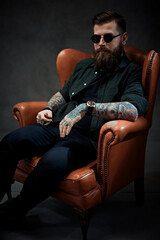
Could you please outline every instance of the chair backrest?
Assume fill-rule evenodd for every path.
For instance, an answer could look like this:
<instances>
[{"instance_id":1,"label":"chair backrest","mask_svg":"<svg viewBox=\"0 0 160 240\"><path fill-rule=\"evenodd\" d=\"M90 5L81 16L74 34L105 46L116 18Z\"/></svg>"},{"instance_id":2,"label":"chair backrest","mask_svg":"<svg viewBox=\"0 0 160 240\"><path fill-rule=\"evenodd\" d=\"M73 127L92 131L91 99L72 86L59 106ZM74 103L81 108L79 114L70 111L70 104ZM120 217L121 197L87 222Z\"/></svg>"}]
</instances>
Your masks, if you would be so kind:
<instances>
[{"instance_id":1,"label":"chair backrest","mask_svg":"<svg viewBox=\"0 0 160 240\"><path fill-rule=\"evenodd\" d=\"M147 113L145 117L147 118L149 126L151 126L152 120L152 115L155 101L157 85L159 76L160 64L160 58L159 54L152 50L148 53L133 47L125 46L125 49L124 49L129 60L133 61L137 64L143 66L142 77L142 84L144 91L145 97L148 99L149 103L149 107ZM73 49L64 49L58 54L57 59L56 66L61 86L62 88L66 80L68 81L68 80L73 72L76 65L80 60L87 58L92 58L93 54L88 53L80 51Z\"/></svg>"},{"instance_id":2,"label":"chair backrest","mask_svg":"<svg viewBox=\"0 0 160 240\"><path fill-rule=\"evenodd\" d=\"M142 75L142 85L144 90L144 94L149 103L149 105L146 116L145 117L147 118L149 126L151 126L152 122L152 118L155 100L156 98L156 93L157 87L160 71L160 55L156 52L153 50L152 50L149 52L148 53L135 48L126 46L125 49L126 54L129 59L130 60L135 62L135 63L143 66Z\"/></svg>"},{"instance_id":3,"label":"chair backrest","mask_svg":"<svg viewBox=\"0 0 160 240\"><path fill-rule=\"evenodd\" d=\"M66 80L68 81L70 77L73 72L76 65L80 60L87 58L92 58L93 56L92 54L86 53L78 50L72 49L64 49L58 54L56 64L58 74L61 86L62 88Z\"/></svg>"}]
</instances>

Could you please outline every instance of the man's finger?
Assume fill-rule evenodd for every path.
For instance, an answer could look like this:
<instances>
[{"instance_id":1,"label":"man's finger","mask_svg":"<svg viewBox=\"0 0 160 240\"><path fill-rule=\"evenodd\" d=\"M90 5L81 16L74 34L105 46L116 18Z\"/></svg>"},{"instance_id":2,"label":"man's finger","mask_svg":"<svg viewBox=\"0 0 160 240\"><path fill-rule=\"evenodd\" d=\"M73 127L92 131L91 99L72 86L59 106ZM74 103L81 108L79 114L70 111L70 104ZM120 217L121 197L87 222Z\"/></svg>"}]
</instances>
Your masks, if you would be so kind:
<instances>
[{"instance_id":1,"label":"man's finger","mask_svg":"<svg viewBox=\"0 0 160 240\"><path fill-rule=\"evenodd\" d=\"M71 130L71 126L68 126L66 129L66 135L70 135L69 134Z\"/></svg>"},{"instance_id":2,"label":"man's finger","mask_svg":"<svg viewBox=\"0 0 160 240\"><path fill-rule=\"evenodd\" d=\"M52 118L48 118L48 116L46 119L46 116L43 116L41 119L42 121L47 122L51 122L52 120Z\"/></svg>"},{"instance_id":3,"label":"man's finger","mask_svg":"<svg viewBox=\"0 0 160 240\"><path fill-rule=\"evenodd\" d=\"M59 125L60 137L63 137L63 123L61 121Z\"/></svg>"},{"instance_id":4,"label":"man's finger","mask_svg":"<svg viewBox=\"0 0 160 240\"><path fill-rule=\"evenodd\" d=\"M52 119L52 113L50 116L48 113L44 114L44 116L48 119Z\"/></svg>"},{"instance_id":5,"label":"man's finger","mask_svg":"<svg viewBox=\"0 0 160 240\"><path fill-rule=\"evenodd\" d=\"M60 126L60 137L63 137L61 138L65 137L65 126Z\"/></svg>"}]
</instances>

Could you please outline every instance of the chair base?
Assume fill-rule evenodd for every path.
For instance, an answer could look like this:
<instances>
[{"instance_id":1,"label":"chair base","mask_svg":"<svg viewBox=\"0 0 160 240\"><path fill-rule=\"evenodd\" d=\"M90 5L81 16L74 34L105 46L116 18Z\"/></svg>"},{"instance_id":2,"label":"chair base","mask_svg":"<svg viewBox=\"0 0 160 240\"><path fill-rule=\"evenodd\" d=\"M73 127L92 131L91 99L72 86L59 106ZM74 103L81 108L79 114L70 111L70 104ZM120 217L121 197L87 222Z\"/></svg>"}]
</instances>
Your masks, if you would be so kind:
<instances>
[{"instance_id":1,"label":"chair base","mask_svg":"<svg viewBox=\"0 0 160 240\"><path fill-rule=\"evenodd\" d=\"M92 209L84 210L74 207L74 211L76 216L78 217L80 224L82 232L82 240L87 240L87 236L89 224L93 214L93 207Z\"/></svg>"}]
</instances>

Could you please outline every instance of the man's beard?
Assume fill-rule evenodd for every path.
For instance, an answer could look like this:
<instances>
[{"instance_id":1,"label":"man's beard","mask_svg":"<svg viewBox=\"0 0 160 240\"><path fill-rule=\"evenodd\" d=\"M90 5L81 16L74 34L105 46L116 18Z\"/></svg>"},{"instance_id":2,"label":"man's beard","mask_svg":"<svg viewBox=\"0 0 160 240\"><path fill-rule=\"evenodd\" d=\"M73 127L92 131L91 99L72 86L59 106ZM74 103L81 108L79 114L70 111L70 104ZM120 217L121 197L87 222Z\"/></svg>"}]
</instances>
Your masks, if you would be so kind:
<instances>
[{"instance_id":1,"label":"man's beard","mask_svg":"<svg viewBox=\"0 0 160 240\"><path fill-rule=\"evenodd\" d=\"M97 68L97 69L105 71L107 71L111 72L116 69L116 68L119 64L122 56L123 48L122 44L120 44L117 48L112 51L108 50L107 48L103 46L98 49L99 50L94 50L94 61Z\"/></svg>"}]
</instances>

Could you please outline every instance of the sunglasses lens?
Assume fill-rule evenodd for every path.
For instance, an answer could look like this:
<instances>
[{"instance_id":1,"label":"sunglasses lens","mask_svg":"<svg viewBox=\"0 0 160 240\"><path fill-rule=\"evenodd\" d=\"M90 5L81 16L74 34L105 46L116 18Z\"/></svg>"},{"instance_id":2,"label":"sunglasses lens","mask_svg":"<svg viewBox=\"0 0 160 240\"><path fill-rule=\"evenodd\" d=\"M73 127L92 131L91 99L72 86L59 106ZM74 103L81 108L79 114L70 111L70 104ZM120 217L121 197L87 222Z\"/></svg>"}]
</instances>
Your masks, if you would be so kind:
<instances>
[{"instance_id":1,"label":"sunglasses lens","mask_svg":"<svg viewBox=\"0 0 160 240\"><path fill-rule=\"evenodd\" d=\"M101 38L101 36L99 35L93 35L91 38L91 39L93 42L94 43L99 43Z\"/></svg>"},{"instance_id":2,"label":"sunglasses lens","mask_svg":"<svg viewBox=\"0 0 160 240\"><path fill-rule=\"evenodd\" d=\"M105 34L104 37L104 41L108 43L112 41L113 39L113 38L112 34Z\"/></svg>"},{"instance_id":3,"label":"sunglasses lens","mask_svg":"<svg viewBox=\"0 0 160 240\"><path fill-rule=\"evenodd\" d=\"M113 38L112 34L105 34L103 37L103 38L106 43L109 43L113 40L114 36ZM94 43L99 43L101 38L101 36L99 35L93 35L91 38L91 39L93 42Z\"/></svg>"}]
</instances>

